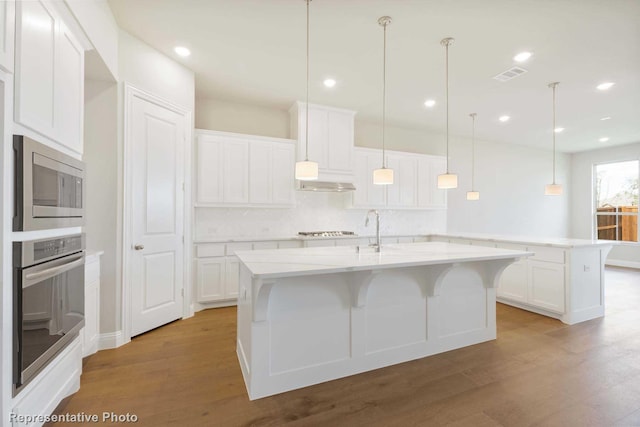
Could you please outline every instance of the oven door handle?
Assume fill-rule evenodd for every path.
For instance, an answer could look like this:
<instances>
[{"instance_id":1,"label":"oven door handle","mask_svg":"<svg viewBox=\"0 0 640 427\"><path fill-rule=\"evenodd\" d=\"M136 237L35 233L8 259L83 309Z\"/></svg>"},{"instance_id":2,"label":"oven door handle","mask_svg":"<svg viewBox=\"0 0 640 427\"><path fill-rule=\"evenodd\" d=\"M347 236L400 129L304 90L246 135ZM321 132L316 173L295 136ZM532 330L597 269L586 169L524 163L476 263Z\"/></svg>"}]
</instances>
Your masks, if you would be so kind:
<instances>
[{"instance_id":1,"label":"oven door handle","mask_svg":"<svg viewBox=\"0 0 640 427\"><path fill-rule=\"evenodd\" d=\"M71 261L62 265L54 267L41 271L33 273L27 274L24 276L27 281L32 281L41 280L47 278L52 277L81 265L84 264L84 255L79 255L81 256L76 257Z\"/></svg>"}]
</instances>

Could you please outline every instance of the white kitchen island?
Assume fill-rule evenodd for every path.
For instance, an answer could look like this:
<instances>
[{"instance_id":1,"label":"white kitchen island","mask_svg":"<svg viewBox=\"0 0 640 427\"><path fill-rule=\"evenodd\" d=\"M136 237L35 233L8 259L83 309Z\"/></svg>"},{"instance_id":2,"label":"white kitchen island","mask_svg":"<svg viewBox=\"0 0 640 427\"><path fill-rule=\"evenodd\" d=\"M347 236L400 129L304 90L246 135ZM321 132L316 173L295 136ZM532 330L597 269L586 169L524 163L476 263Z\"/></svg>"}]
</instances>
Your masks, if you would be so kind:
<instances>
[{"instance_id":1,"label":"white kitchen island","mask_svg":"<svg viewBox=\"0 0 640 427\"><path fill-rule=\"evenodd\" d=\"M491 340L496 338L496 285L501 272L514 261L533 254L529 252L433 242L385 245L379 254L368 247L331 247L249 251L236 253L241 262L238 307L237 353L250 399L255 399Z\"/></svg>"}]
</instances>

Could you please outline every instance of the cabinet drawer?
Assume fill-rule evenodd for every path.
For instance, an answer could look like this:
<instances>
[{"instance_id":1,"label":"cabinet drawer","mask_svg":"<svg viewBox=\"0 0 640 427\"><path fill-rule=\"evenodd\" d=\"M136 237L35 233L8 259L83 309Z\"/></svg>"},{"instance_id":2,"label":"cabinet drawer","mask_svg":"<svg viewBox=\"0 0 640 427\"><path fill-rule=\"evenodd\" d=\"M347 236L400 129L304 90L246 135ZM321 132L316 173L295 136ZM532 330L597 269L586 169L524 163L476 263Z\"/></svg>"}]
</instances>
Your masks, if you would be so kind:
<instances>
[{"instance_id":1,"label":"cabinet drawer","mask_svg":"<svg viewBox=\"0 0 640 427\"><path fill-rule=\"evenodd\" d=\"M239 242L235 243L228 243L226 246L226 255L231 256L231 255L235 255L236 251L249 251L253 249L253 244L250 242Z\"/></svg>"},{"instance_id":2,"label":"cabinet drawer","mask_svg":"<svg viewBox=\"0 0 640 427\"><path fill-rule=\"evenodd\" d=\"M302 242L297 240L285 241L287 240L283 241L279 241L277 244L279 249L290 248L298 248L302 247Z\"/></svg>"},{"instance_id":3,"label":"cabinet drawer","mask_svg":"<svg viewBox=\"0 0 640 427\"><path fill-rule=\"evenodd\" d=\"M257 242L253 244L253 249L255 250L270 249L277 249L278 247L278 243L274 241L272 242Z\"/></svg>"},{"instance_id":4,"label":"cabinet drawer","mask_svg":"<svg viewBox=\"0 0 640 427\"><path fill-rule=\"evenodd\" d=\"M95 282L99 281L100 277L100 262L95 261L85 265L85 284L92 284Z\"/></svg>"},{"instance_id":5,"label":"cabinet drawer","mask_svg":"<svg viewBox=\"0 0 640 427\"><path fill-rule=\"evenodd\" d=\"M529 251L534 252L534 255L530 259L538 261L549 262L563 264L565 263L565 250L558 248L554 248L539 246L528 246Z\"/></svg>"},{"instance_id":6,"label":"cabinet drawer","mask_svg":"<svg viewBox=\"0 0 640 427\"><path fill-rule=\"evenodd\" d=\"M196 250L196 257L200 258L207 257L216 257L225 255L225 245L221 243L217 243L215 244L203 244L197 245Z\"/></svg>"}]
</instances>

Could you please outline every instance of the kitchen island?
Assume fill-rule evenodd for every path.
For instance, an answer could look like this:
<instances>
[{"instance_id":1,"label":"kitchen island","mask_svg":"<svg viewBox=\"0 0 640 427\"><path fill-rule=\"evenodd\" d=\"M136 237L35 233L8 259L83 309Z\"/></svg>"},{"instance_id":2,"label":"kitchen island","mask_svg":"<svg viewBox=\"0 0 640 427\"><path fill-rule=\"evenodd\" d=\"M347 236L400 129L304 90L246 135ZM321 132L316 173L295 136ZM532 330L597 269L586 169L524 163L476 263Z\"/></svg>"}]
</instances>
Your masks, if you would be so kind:
<instances>
[{"instance_id":1,"label":"kitchen island","mask_svg":"<svg viewBox=\"0 0 640 427\"><path fill-rule=\"evenodd\" d=\"M235 253L241 261L238 306L237 355L251 400L491 340L496 338L496 286L502 270L519 259L530 256L531 252L433 242L385 245L379 253L372 248L355 246L248 251Z\"/></svg>"}]
</instances>

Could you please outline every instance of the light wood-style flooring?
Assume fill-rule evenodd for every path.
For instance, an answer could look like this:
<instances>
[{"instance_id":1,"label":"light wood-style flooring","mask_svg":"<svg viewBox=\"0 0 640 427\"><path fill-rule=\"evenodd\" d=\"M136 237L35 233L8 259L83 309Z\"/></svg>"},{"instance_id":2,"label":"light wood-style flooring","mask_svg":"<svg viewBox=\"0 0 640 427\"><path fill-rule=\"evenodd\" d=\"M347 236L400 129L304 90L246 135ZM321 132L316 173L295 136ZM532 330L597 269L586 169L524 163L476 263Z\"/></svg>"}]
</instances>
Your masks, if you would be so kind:
<instances>
[{"instance_id":1,"label":"light wood-style flooring","mask_svg":"<svg viewBox=\"0 0 640 427\"><path fill-rule=\"evenodd\" d=\"M605 318L568 326L558 321L498 303L498 340L254 401L248 400L235 352L236 308L213 309L198 313L193 318L173 323L138 337L120 349L101 351L85 360L80 391L66 400L57 408L56 413L135 413L138 417L138 426L278 426L289 423L293 426L563 426L640 426L640 271L609 268L606 274L607 313Z\"/></svg>"}]
</instances>

